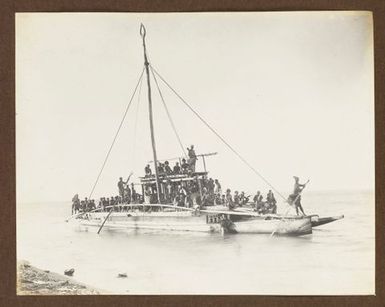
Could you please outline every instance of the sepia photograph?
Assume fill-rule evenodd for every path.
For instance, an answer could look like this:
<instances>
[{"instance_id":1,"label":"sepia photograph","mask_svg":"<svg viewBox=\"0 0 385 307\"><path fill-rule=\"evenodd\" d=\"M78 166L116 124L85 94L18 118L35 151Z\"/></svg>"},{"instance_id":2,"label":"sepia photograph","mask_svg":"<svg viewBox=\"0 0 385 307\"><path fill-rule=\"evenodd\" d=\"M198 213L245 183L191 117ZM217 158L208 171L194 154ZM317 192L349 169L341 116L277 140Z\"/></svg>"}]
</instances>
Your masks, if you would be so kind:
<instances>
[{"instance_id":1,"label":"sepia photograph","mask_svg":"<svg viewBox=\"0 0 385 307\"><path fill-rule=\"evenodd\" d=\"M17 13L15 26L16 162L17 295L375 295L375 197L373 16L369 11L294 11L287 12L147 13Z\"/></svg>"}]
</instances>

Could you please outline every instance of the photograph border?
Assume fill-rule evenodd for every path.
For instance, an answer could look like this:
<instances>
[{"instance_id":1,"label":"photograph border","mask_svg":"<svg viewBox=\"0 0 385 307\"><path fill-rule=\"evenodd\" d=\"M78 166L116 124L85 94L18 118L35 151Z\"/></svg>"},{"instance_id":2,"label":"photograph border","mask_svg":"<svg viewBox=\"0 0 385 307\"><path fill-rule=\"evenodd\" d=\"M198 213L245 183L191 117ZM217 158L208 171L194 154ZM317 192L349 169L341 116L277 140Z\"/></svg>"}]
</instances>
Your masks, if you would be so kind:
<instances>
[{"instance_id":1,"label":"photograph border","mask_svg":"<svg viewBox=\"0 0 385 307\"><path fill-rule=\"evenodd\" d=\"M0 12L0 117L0 197L1 201L0 208L0 306L107 306L188 306L291 306L295 305L338 306L384 306L385 298L385 257L384 250L385 242L384 211L385 195L384 190L385 163L384 159L385 147L385 94L385 62L384 58L385 42L385 2L380 0L351 0L312 0L249 1L213 0L181 1L176 0L160 1L92 0L63 1L51 0L19 1L3 0ZM203 12L314 11L322 10L355 10L372 11L374 23L375 91L375 167L376 239L376 296L274 296L252 295L123 295L57 296L16 296L16 174L15 123L15 13L20 12ZM292 281L300 283L309 281Z\"/></svg>"}]
</instances>

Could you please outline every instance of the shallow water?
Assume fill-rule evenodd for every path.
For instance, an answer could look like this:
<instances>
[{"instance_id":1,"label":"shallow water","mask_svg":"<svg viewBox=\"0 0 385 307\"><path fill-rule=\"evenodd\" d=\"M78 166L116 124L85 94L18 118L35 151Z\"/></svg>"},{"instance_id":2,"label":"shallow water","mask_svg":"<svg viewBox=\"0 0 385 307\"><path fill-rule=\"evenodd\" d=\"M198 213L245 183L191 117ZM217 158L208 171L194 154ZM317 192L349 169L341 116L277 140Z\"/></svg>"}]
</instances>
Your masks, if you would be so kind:
<instances>
[{"instance_id":1,"label":"shallow water","mask_svg":"<svg viewBox=\"0 0 385 307\"><path fill-rule=\"evenodd\" d=\"M70 223L63 222L71 210L71 204L63 202L51 203L17 204L17 258L30 261L32 265L60 273L69 268L75 268L74 278L95 287L119 294L273 294L278 295L297 294L327 295L334 294L374 294L374 257L374 192L332 192L308 193L303 198L303 203L306 213L324 216L345 215L345 219L313 229L313 235L302 237L271 237L267 235L232 235L137 231L109 231L105 229L98 235L93 231L84 231ZM117 278L118 273L127 273L128 278Z\"/></svg>"}]
</instances>

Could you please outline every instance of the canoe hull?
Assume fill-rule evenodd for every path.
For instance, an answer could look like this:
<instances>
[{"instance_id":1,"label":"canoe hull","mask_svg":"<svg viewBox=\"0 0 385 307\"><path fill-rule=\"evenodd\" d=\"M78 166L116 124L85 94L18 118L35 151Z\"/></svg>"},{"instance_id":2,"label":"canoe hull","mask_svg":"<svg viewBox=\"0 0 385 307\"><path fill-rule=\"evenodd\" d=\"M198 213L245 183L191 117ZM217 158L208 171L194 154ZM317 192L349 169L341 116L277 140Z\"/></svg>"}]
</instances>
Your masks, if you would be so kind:
<instances>
[{"instance_id":1,"label":"canoe hull","mask_svg":"<svg viewBox=\"0 0 385 307\"><path fill-rule=\"evenodd\" d=\"M207 215L195 215L190 212L165 212L141 213L128 213L118 212L111 215L103 226L109 229L159 230L170 231L195 232L218 233L224 232L233 233L268 234L298 236L312 233L311 223L310 218L294 219L274 219L256 218L234 222L229 221L225 224L224 221L220 221L212 223L208 222ZM78 220L80 225L88 227L100 227L108 214L104 212L90 213Z\"/></svg>"},{"instance_id":2,"label":"canoe hull","mask_svg":"<svg viewBox=\"0 0 385 307\"><path fill-rule=\"evenodd\" d=\"M299 219L286 219L258 220L254 219L245 221L234 222L235 228L236 233L251 233L270 234L279 235L298 236L310 234L312 233L312 229L311 222L310 218L305 218Z\"/></svg>"},{"instance_id":3,"label":"canoe hull","mask_svg":"<svg viewBox=\"0 0 385 307\"><path fill-rule=\"evenodd\" d=\"M326 217L321 218L317 216L311 216L311 221L312 227L316 227L319 226L336 221L344 218L344 215L340 215L342 216Z\"/></svg>"}]
</instances>

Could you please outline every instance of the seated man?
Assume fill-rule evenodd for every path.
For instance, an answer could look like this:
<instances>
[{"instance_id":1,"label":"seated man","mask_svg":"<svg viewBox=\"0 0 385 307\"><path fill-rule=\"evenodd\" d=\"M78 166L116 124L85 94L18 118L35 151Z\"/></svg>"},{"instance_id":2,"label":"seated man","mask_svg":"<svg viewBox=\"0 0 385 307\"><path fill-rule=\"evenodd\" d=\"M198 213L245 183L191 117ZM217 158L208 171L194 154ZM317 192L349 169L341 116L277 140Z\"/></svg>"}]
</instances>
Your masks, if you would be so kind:
<instances>
[{"instance_id":1,"label":"seated man","mask_svg":"<svg viewBox=\"0 0 385 307\"><path fill-rule=\"evenodd\" d=\"M226 203L226 198L225 194L222 194L221 199L221 205L225 205Z\"/></svg>"},{"instance_id":2,"label":"seated man","mask_svg":"<svg viewBox=\"0 0 385 307\"><path fill-rule=\"evenodd\" d=\"M185 205L186 195L182 193L180 193L179 196L178 200L179 198L178 205L176 206L184 207Z\"/></svg>"},{"instance_id":3,"label":"seated man","mask_svg":"<svg viewBox=\"0 0 385 307\"><path fill-rule=\"evenodd\" d=\"M257 204L260 196L260 191L257 191L257 194L254 196L253 201L253 205L255 208L255 209L257 208Z\"/></svg>"},{"instance_id":4,"label":"seated man","mask_svg":"<svg viewBox=\"0 0 385 307\"><path fill-rule=\"evenodd\" d=\"M151 176L152 175L152 171L149 164L147 164L147 166L145 168L145 174L146 178L147 176Z\"/></svg>"},{"instance_id":5,"label":"seated man","mask_svg":"<svg viewBox=\"0 0 385 307\"><path fill-rule=\"evenodd\" d=\"M276 214L277 207L276 204L277 202L274 196L274 194L270 189L267 195L267 202L269 203L270 207L270 213Z\"/></svg>"},{"instance_id":6,"label":"seated man","mask_svg":"<svg viewBox=\"0 0 385 307\"><path fill-rule=\"evenodd\" d=\"M105 204L104 211L110 211L111 208L110 207L111 201L110 203L110 198L107 198Z\"/></svg>"},{"instance_id":7,"label":"seated man","mask_svg":"<svg viewBox=\"0 0 385 307\"><path fill-rule=\"evenodd\" d=\"M182 163L181 168L182 166L182 172L184 173L188 173L189 169L189 165L184 158L183 160L182 158Z\"/></svg>"},{"instance_id":8,"label":"seated man","mask_svg":"<svg viewBox=\"0 0 385 307\"><path fill-rule=\"evenodd\" d=\"M164 173L164 164L160 163L159 163L158 167L158 171L159 175L165 174Z\"/></svg>"},{"instance_id":9,"label":"seated man","mask_svg":"<svg viewBox=\"0 0 385 307\"><path fill-rule=\"evenodd\" d=\"M277 207L276 203L273 203L271 206L271 213L273 214L277 214Z\"/></svg>"},{"instance_id":10,"label":"seated man","mask_svg":"<svg viewBox=\"0 0 385 307\"><path fill-rule=\"evenodd\" d=\"M257 212L261 214L263 214L264 210L264 206L263 197L262 195L259 195L257 202L256 209Z\"/></svg>"},{"instance_id":11,"label":"seated man","mask_svg":"<svg viewBox=\"0 0 385 307\"><path fill-rule=\"evenodd\" d=\"M177 161L173 169L173 173L176 174L180 174L181 170L181 169L178 162Z\"/></svg>"},{"instance_id":12,"label":"seated man","mask_svg":"<svg viewBox=\"0 0 385 307\"><path fill-rule=\"evenodd\" d=\"M215 194L220 194L222 193L221 186L218 180L219 179L215 179L214 183L215 185L215 191L214 189Z\"/></svg>"},{"instance_id":13,"label":"seated man","mask_svg":"<svg viewBox=\"0 0 385 307\"><path fill-rule=\"evenodd\" d=\"M269 203L266 201L263 206L263 214L267 214L271 213L271 207L270 203Z\"/></svg>"},{"instance_id":14,"label":"seated man","mask_svg":"<svg viewBox=\"0 0 385 307\"><path fill-rule=\"evenodd\" d=\"M95 210L96 208L95 200L93 198L90 202L89 206L90 210Z\"/></svg>"},{"instance_id":15,"label":"seated man","mask_svg":"<svg viewBox=\"0 0 385 307\"><path fill-rule=\"evenodd\" d=\"M167 175L170 175L172 172L170 165L169 167L169 162L167 161L165 161L164 166L164 170Z\"/></svg>"},{"instance_id":16,"label":"seated man","mask_svg":"<svg viewBox=\"0 0 385 307\"><path fill-rule=\"evenodd\" d=\"M103 208L103 198L102 196L99 200L98 204L98 208L104 209Z\"/></svg>"},{"instance_id":17,"label":"seated man","mask_svg":"<svg viewBox=\"0 0 385 307\"><path fill-rule=\"evenodd\" d=\"M202 191L202 197L201 204L202 206L206 206L209 205L209 195L207 190L208 189L204 187Z\"/></svg>"},{"instance_id":18,"label":"seated man","mask_svg":"<svg viewBox=\"0 0 385 307\"><path fill-rule=\"evenodd\" d=\"M218 193L216 195L215 193L214 204L215 205L222 205L221 195Z\"/></svg>"}]
</instances>

